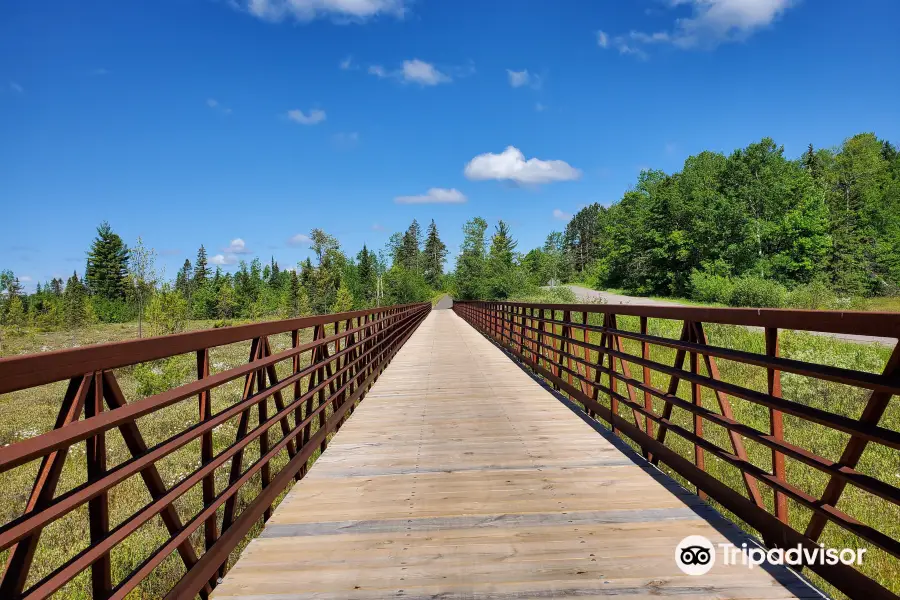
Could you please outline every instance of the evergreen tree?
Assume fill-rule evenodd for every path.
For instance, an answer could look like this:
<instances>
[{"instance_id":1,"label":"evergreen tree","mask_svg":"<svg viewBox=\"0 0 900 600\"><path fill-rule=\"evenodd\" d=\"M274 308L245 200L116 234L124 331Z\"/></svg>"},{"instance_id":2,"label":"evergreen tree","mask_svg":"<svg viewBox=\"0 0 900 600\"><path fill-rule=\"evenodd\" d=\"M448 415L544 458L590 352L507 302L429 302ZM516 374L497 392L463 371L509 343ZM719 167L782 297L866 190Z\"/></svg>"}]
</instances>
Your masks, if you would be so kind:
<instances>
[{"instance_id":1,"label":"evergreen tree","mask_svg":"<svg viewBox=\"0 0 900 600\"><path fill-rule=\"evenodd\" d=\"M353 309L353 304L354 300L350 291L346 285L342 284L337 290L334 303L331 307L330 313L340 313L347 312Z\"/></svg>"},{"instance_id":2,"label":"evergreen tree","mask_svg":"<svg viewBox=\"0 0 900 600\"><path fill-rule=\"evenodd\" d=\"M67 328L73 331L77 330L88 324L91 320L91 313L87 297L87 292L84 285L78 278L77 273L73 272L72 277L67 281L63 297L63 302L64 318Z\"/></svg>"},{"instance_id":3,"label":"evergreen tree","mask_svg":"<svg viewBox=\"0 0 900 600\"><path fill-rule=\"evenodd\" d=\"M57 297L61 296L63 292L63 282L61 278L53 278L50 283L50 288L53 295Z\"/></svg>"},{"instance_id":4,"label":"evergreen tree","mask_svg":"<svg viewBox=\"0 0 900 600\"><path fill-rule=\"evenodd\" d=\"M421 229L417 221L414 219L409 227L402 237L399 250L399 262L401 267L421 274L421 252L422 240Z\"/></svg>"},{"instance_id":5,"label":"evergreen tree","mask_svg":"<svg viewBox=\"0 0 900 600\"><path fill-rule=\"evenodd\" d=\"M462 300L479 299L488 298L487 285L485 235L488 226L486 221L479 216L465 223L463 228L464 236L461 251L457 258L456 266L457 290L456 296Z\"/></svg>"},{"instance_id":6,"label":"evergreen tree","mask_svg":"<svg viewBox=\"0 0 900 600\"><path fill-rule=\"evenodd\" d=\"M513 266L514 251L517 245L516 241L512 239L508 225L502 219L497 224L495 233L492 237L490 251L490 259L494 266L498 268L509 268Z\"/></svg>"},{"instance_id":7,"label":"evergreen tree","mask_svg":"<svg viewBox=\"0 0 900 600\"><path fill-rule=\"evenodd\" d=\"M209 274L207 255L204 245L201 245L198 251L195 263L193 276L195 287L199 287L207 282Z\"/></svg>"},{"instance_id":8,"label":"evergreen tree","mask_svg":"<svg viewBox=\"0 0 900 600\"><path fill-rule=\"evenodd\" d=\"M432 288L437 289L441 287L441 279L443 275L444 262L448 252L447 248L440 238L433 218L428 228L423 255L423 273L426 280Z\"/></svg>"},{"instance_id":9,"label":"evergreen tree","mask_svg":"<svg viewBox=\"0 0 900 600\"><path fill-rule=\"evenodd\" d=\"M271 258L270 271L268 282L269 286L274 288L280 286L281 284L280 276L281 272L278 263L274 260L274 256Z\"/></svg>"},{"instance_id":10,"label":"evergreen tree","mask_svg":"<svg viewBox=\"0 0 900 600\"><path fill-rule=\"evenodd\" d=\"M97 229L97 236L92 243L88 256L85 274L85 282L90 293L109 300L124 299L128 290L127 281L129 250L120 237L113 232L108 222L104 221Z\"/></svg>"},{"instance_id":11,"label":"evergreen tree","mask_svg":"<svg viewBox=\"0 0 900 600\"><path fill-rule=\"evenodd\" d=\"M357 275L360 298L364 306L369 307L374 305L376 297L378 271L377 260L375 254L369 251L364 243L362 250L357 254Z\"/></svg>"},{"instance_id":12,"label":"evergreen tree","mask_svg":"<svg viewBox=\"0 0 900 600\"><path fill-rule=\"evenodd\" d=\"M186 259L176 277L175 289L181 293L184 297L189 300L191 296L193 271L191 264L188 258Z\"/></svg>"}]
</instances>

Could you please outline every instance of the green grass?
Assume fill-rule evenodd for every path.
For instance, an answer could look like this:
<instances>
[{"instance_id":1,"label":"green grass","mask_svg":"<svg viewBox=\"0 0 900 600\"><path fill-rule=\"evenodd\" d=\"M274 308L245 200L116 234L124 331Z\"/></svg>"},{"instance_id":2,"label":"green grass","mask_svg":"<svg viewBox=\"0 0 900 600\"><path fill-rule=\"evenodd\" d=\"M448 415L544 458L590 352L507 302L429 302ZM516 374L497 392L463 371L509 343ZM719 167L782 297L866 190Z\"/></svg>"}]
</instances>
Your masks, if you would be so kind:
<instances>
[{"instance_id":1,"label":"green grass","mask_svg":"<svg viewBox=\"0 0 900 600\"><path fill-rule=\"evenodd\" d=\"M0 447L50 431L53 427L66 386L65 381L0 396ZM29 587L87 547L89 538L87 508L83 506L48 526L43 531L28 582ZM116 341L136 337L136 325L95 325L76 334L31 332L24 336L7 339L3 350L10 353L45 351L104 341ZM114 585L132 571L170 536L159 517L154 517L116 547L112 553L112 576ZM153 446L198 422L198 404L196 398L190 398L138 419L138 426L148 446ZM38 468L38 460L0 474L0 523L7 523L22 514ZM134 475L109 491L110 527L114 527L143 507L151 498L140 477ZM129 598L161 598L184 573L184 566L176 551L166 559L130 594ZM198 439L156 463L165 484L171 487L201 465ZM57 491L57 496L86 482L85 443L78 443L70 449ZM244 364L248 361L249 341L210 349L211 372L215 373ZM213 415L239 401L242 395L243 377L211 391ZM179 384L195 380L195 356L190 354L150 364L157 370L170 369L181 374ZM198 484L174 504L184 524L202 509L201 489ZM89 569L84 571L58 592L56 598L91 599ZM107 467L111 468L131 457L118 430L107 432ZM125 397L131 402L141 399L134 366L114 370ZM218 453L234 443L238 420L236 416L213 430L214 453ZM258 472L239 492L236 515L261 491L261 477ZM229 460L215 471L216 494L227 486L230 465ZM273 353L290 348L290 334L270 335ZM254 441L244 452L244 470L260 457L259 443ZM288 462L287 452L283 451L272 460L272 478ZM203 526L189 538L200 555L203 547ZM262 525L258 524L231 556L232 563L248 541L260 531ZM281 428L277 424L268 431L271 447L281 439ZM290 360L276 366L279 379L288 376L291 370ZM250 413L250 431L258 424L258 412L254 408ZM191 322L190 329L210 328L213 322ZM268 399L268 416L275 412L274 402ZM301 341L310 341L311 333L306 329ZM303 354L301 364L308 365L309 352ZM8 554L0 551L0 561L4 566ZM220 507L218 517L220 527L223 511ZM311 431L318 429L316 419ZM318 457L317 450L310 463Z\"/></svg>"},{"instance_id":2,"label":"green grass","mask_svg":"<svg viewBox=\"0 0 900 600\"><path fill-rule=\"evenodd\" d=\"M780 339L782 357L874 373L882 371L891 351L888 347L847 342L800 332L784 331ZM786 373L782 376L783 398L852 418L860 417L868 396L867 391L849 386ZM900 506L848 485L838 504L840 510L894 539L900 539ZM900 593L900 561L867 542L829 522L820 541L831 547L868 548L862 571L895 593ZM849 439L847 434L784 414L785 439L825 458L837 461ZM877 444L869 443L856 470L896 487L900 486L900 452ZM763 333L739 326L709 324L704 327L712 345L765 354ZM717 360L722 380L759 392L767 392L767 373L765 369L733 361ZM829 476L790 458L786 458L786 476L789 483L815 497L820 497ZM729 397L736 420L769 434L769 412L767 408L739 398ZM741 473L737 468L706 452L706 471L747 497ZM769 448L744 439L750 462L771 472L772 453ZM680 335L681 322L650 318L649 334L677 339ZM812 512L789 498L789 516L791 527L803 533ZM704 421L704 438L731 452L731 444L725 428ZM669 431L667 445L692 462L694 458L693 444ZM894 399L879 425L895 431L900 430L900 404ZM651 345L650 359L671 366L675 360L675 350ZM683 409L674 408L672 418L680 426L692 431L692 414ZM719 413L719 407L713 391L703 387L701 396L703 407ZM639 332L639 317L618 316L618 328ZM636 356L642 355L640 342L622 338L623 351ZM664 390L668 387L669 375L651 371L654 388ZM773 493L761 482L759 486L769 512L773 512ZM715 502L710 502L730 519L752 534L758 534ZM681 380L677 395L690 402L690 384ZM842 595L814 574L806 573L822 588L837 596ZM619 416L634 424L632 410L619 403ZM690 490L695 487L662 464L662 469ZM631 363L631 374L640 380L643 367ZM653 411L662 414L664 402L654 397ZM600 333L590 332L589 342L600 344ZM588 323L600 325L600 315L591 314ZM609 408L609 399L601 393L600 401ZM625 384L618 383L619 394L625 394ZM643 393L635 390L639 403L643 404ZM573 320L580 323L580 315L573 313ZM583 339L581 332L575 332L576 339ZM562 312L557 312L555 319L562 319ZM701 374L707 374L701 360ZM638 446L625 438L637 451ZM601 381L608 386L608 376Z\"/></svg>"}]
</instances>

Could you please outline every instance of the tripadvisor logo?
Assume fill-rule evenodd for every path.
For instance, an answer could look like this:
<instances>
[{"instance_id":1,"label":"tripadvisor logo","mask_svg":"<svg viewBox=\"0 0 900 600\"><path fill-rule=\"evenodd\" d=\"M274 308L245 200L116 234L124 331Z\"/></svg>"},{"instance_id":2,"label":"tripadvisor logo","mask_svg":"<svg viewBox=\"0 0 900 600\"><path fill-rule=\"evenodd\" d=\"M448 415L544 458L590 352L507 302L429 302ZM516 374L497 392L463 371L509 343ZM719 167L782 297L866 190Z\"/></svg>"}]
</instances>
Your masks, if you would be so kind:
<instances>
[{"instance_id":1,"label":"tripadvisor logo","mask_svg":"<svg viewBox=\"0 0 900 600\"><path fill-rule=\"evenodd\" d=\"M722 565L742 565L752 569L763 564L798 567L814 565L833 566L839 564L861 566L867 549L863 548L826 548L824 544L783 548L775 548L767 549L742 543L740 548L731 543L718 543ZM697 535L692 535L685 538L676 546L675 553L676 564L681 571L689 575L703 575L711 570L716 560L716 548L707 538Z\"/></svg>"},{"instance_id":2,"label":"tripadvisor logo","mask_svg":"<svg viewBox=\"0 0 900 600\"><path fill-rule=\"evenodd\" d=\"M715 549L713 545L707 538L697 535L692 535L685 538L676 546L675 555L676 564L683 573L690 575L702 575L708 572L712 568L715 563Z\"/></svg>"}]
</instances>

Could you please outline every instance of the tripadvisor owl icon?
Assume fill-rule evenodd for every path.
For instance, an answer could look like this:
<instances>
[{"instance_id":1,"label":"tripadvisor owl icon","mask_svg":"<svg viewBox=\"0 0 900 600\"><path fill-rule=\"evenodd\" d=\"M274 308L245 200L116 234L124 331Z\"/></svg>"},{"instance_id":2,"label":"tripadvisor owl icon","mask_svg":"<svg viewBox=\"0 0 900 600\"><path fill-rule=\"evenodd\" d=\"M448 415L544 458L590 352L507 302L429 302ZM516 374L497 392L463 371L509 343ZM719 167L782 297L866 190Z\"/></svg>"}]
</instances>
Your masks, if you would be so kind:
<instances>
[{"instance_id":1,"label":"tripadvisor owl icon","mask_svg":"<svg viewBox=\"0 0 900 600\"><path fill-rule=\"evenodd\" d=\"M707 538L697 535L692 535L685 538L676 546L675 553L675 558L677 566L685 573L689 575L702 575L708 572L713 566L715 562L715 549L713 545Z\"/></svg>"}]
</instances>

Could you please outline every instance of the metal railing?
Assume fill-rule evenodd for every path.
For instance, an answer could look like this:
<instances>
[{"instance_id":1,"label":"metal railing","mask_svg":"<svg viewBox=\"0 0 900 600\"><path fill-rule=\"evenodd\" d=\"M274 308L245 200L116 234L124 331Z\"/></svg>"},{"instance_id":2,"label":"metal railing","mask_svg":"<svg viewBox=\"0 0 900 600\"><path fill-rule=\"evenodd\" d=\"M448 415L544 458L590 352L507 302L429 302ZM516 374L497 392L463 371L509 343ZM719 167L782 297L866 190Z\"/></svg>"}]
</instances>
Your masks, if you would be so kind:
<instances>
[{"instance_id":1,"label":"metal railing","mask_svg":"<svg viewBox=\"0 0 900 600\"><path fill-rule=\"evenodd\" d=\"M183 565L183 576L165 593L167 598L207 597L228 566L229 557L256 525L270 516L272 505L289 486L304 475L316 451L320 453L394 355L431 310L427 303L238 326L9 358L0 360L0 395L68 380L53 430L0 448L0 475L22 467L37 472L22 514L0 525L0 553L6 551L7 558L0 582L0 599L46 598L89 569L89 594L95 599L125 598L176 550ZM114 370L186 354L196 358L196 380L128 403ZM84 547L51 568L44 564L34 573L42 530L67 517L66 526L76 525L73 535L87 528L89 539ZM114 564L114 552L121 543L159 516L169 536L132 568ZM151 500L132 513L122 516L111 526L111 492L130 478L138 476ZM210 349L249 341L249 359L245 364L212 372ZM61 476L83 441L86 459L86 478L57 495ZM169 485L157 465L180 450L194 452L191 472L178 474ZM151 446L146 442L138 420L155 415L166 425L165 438ZM172 424L163 411L195 398L198 406L191 421ZM227 395L225 385L244 379L239 399L213 412L213 394ZM106 435L118 429L128 454L111 467ZM189 494L203 498L200 507L187 513L179 500ZM235 425L234 439L223 448L214 448L214 434L230 433ZM274 353L270 337L291 336L288 348ZM0 498L12 502L23 490L0 489ZM256 460L246 464L245 453Z\"/></svg>"},{"instance_id":2,"label":"metal railing","mask_svg":"<svg viewBox=\"0 0 900 600\"><path fill-rule=\"evenodd\" d=\"M615 433L625 437L653 464L661 464L754 529L769 547L818 549L824 528L829 522L884 553L897 572L900 544L898 539L849 515L837 505L848 485L895 510L900 503L900 489L886 481L900 463L900 432L878 425L894 394L900 394L900 346L895 345L881 374L782 357L779 350L780 330L789 329L836 335L855 334L900 338L900 314L819 311L604 305L579 305L457 301L453 308L456 313L582 407L591 417L603 419ZM859 393L863 409L858 415L841 414L782 396L782 373L845 386ZM809 564L809 568L849 597L898 598L894 593L853 566ZM791 428L821 427L842 433L843 452L833 461L784 438ZM711 344L706 329L738 326L742 335L761 338L757 351ZM887 449L889 475L878 477L857 466L870 443ZM798 468L816 470L827 482L818 494L786 475L786 457ZM768 413L766 430L737 418L730 399L736 398ZM724 469L707 469L708 455L737 470L740 475L727 482ZM740 366L739 377L722 378L717 360ZM756 386L749 384L753 367L762 370ZM660 335L663 320L677 337ZM755 460L748 455L746 442L753 446ZM688 388L679 397L679 382Z\"/></svg>"}]
</instances>

